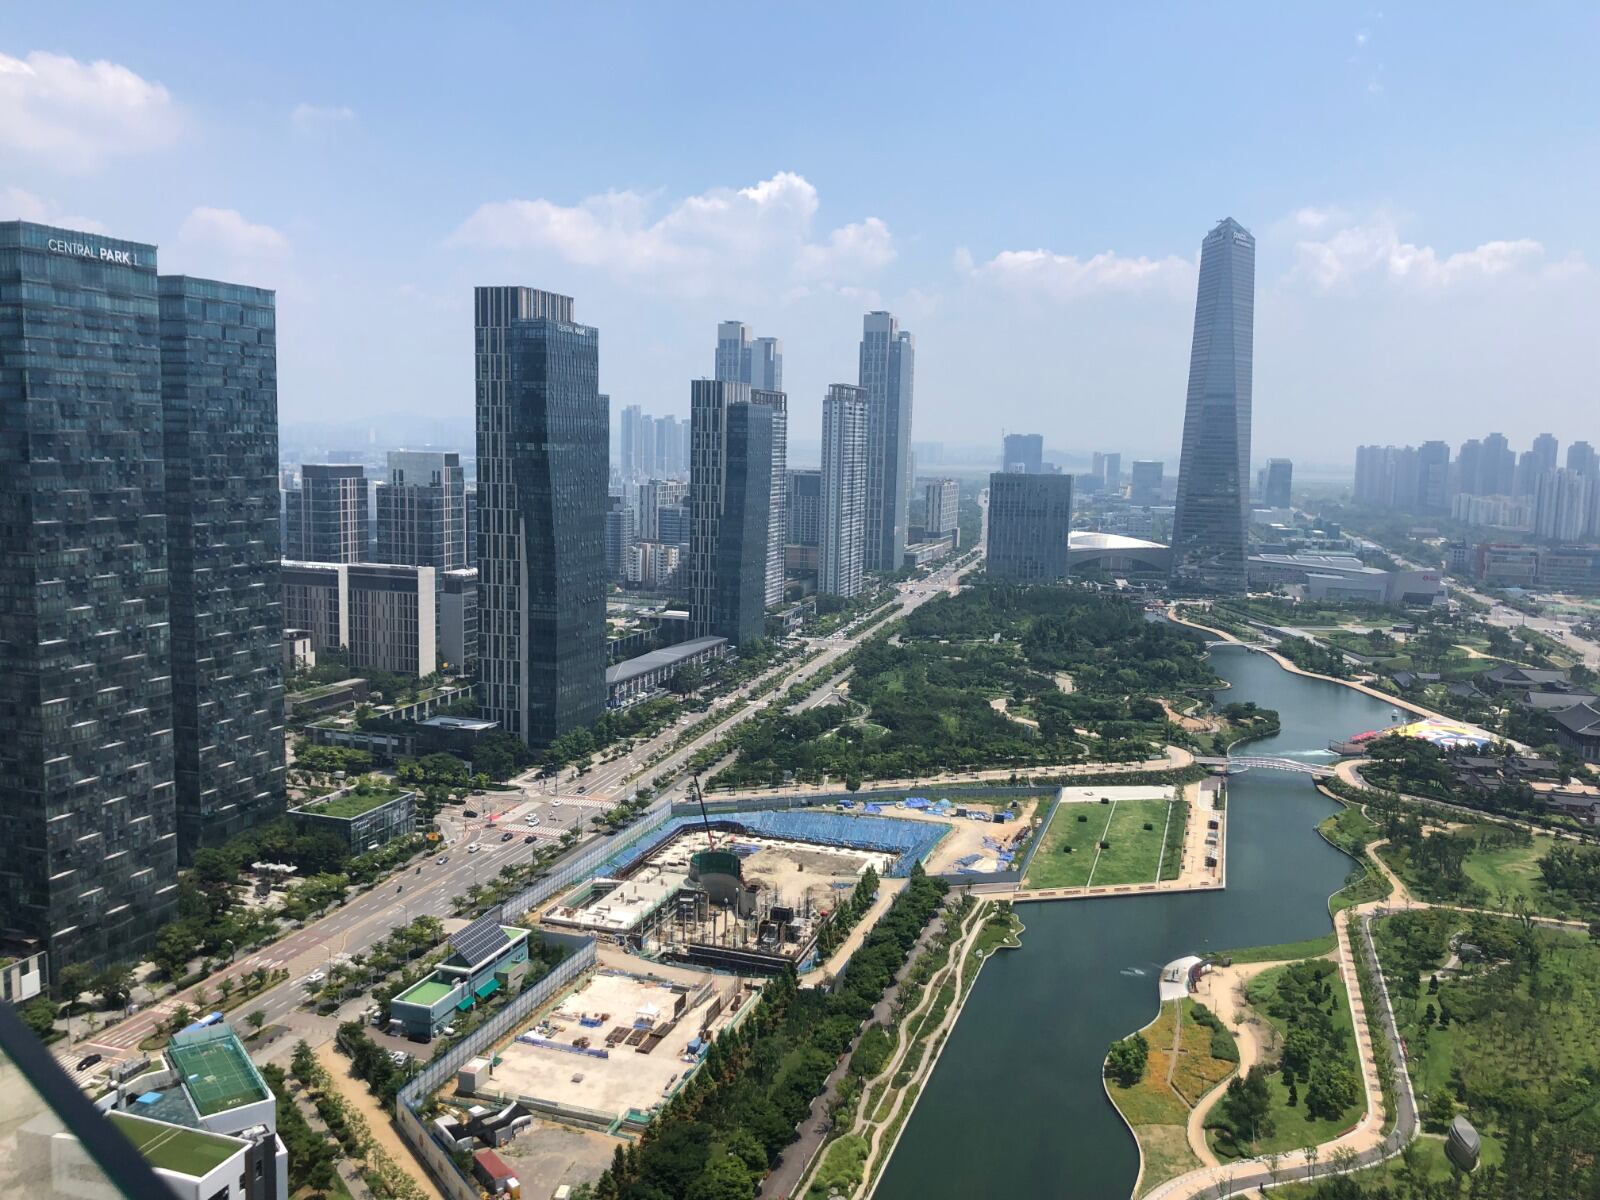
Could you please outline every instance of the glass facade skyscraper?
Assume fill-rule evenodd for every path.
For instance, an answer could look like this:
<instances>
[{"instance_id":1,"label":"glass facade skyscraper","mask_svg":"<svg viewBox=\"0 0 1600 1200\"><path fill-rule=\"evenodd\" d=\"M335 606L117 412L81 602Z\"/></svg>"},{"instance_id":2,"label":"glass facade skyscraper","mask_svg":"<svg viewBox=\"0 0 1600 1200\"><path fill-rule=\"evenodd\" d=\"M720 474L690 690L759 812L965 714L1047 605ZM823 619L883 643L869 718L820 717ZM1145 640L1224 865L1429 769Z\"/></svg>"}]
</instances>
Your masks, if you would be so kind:
<instances>
[{"instance_id":1,"label":"glass facade skyscraper","mask_svg":"<svg viewBox=\"0 0 1600 1200\"><path fill-rule=\"evenodd\" d=\"M388 479L375 487L377 539L376 558L378 562L433 567L438 572L461 569L467 565L465 483L458 452L390 451L387 456Z\"/></svg>"},{"instance_id":2,"label":"glass facade skyscraper","mask_svg":"<svg viewBox=\"0 0 1600 1200\"><path fill-rule=\"evenodd\" d=\"M784 407L782 393L758 392L739 382L701 379L691 384L691 448L689 589L691 622L695 636L723 636L739 645L763 636L771 530L770 519L774 507L772 462Z\"/></svg>"},{"instance_id":3,"label":"glass facade skyscraper","mask_svg":"<svg viewBox=\"0 0 1600 1200\"><path fill-rule=\"evenodd\" d=\"M0 222L0 729L0 926L42 942L53 964L127 959L149 948L162 923L176 914L177 856L167 535L163 443L160 306L154 246L24 222Z\"/></svg>"},{"instance_id":4,"label":"glass facade skyscraper","mask_svg":"<svg viewBox=\"0 0 1600 1200\"><path fill-rule=\"evenodd\" d=\"M1172 542L1173 579L1178 586L1209 591L1241 592L1246 587L1246 534L1248 519L1252 389L1255 238L1230 217L1208 232L1202 247Z\"/></svg>"},{"instance_id":5,"label":"glass facade skyscraper","mask_svg":"<svg viewBox=\"0 0 1600 1200\"><path fill-rule=\"evenodd\" d=\"M868 570L896 571L900 568L906 543L911 475L910 451L913 399L915 343L912 334L899 329L897 319L890 313L875 310L865 315L859 362L859 384L868 398L867 475L865 510L864 567Z\"/></svg>"},{"instance_id":6,"label":"glass facade skyscraper","mask_svg":"<svg viewBox=\"0 0 1600 1200\"><path fill-rule=\"evenodd\" d=\"M1067 578L1073 493L1073 476L998 472L990 476L985 572L995 579L1029 583L1058 581Z\"/></svg>"},{"instance_id":7,"label":"glass facade skyscraper","mask_svg":"<svg viewBox=\"0 0 1600 1200\"><path fill-rule=\"evenodd\" d=\"M340 464L306 464L302 467L300 488L285 492L285 558L298 561L348 563L369 560L369 496L363 466Z\"/></svg>"},{"instance_id":8,"label":"glass facade skyscraper","mask_svg":"<svg viewBox=\"0 0 1600 1200\"><path fill-rule=\"evenodd\" d=\"M483 714L531 745L545 745L566 732L589 725L603 713L606 704L604 523L608 500L609 411L598 390L598 331L574 322L572 298L525 287L503 286L475 288L475 348L480 596L479 675Z\"/></svg>"},{"instance_id":9,"label":"glass facade skyscraper","mask_svg":"<svg viewBox=\"0 0 1600 1200\"><path fill-rule=\"evenodd\" d=\"M271 291L183 276L161 276L159 285L165 496L169 563L175 775L179 853L184 858L282 814L286 805L279 527L277 510L278 448L275 301Z\"/></svg>"}]
</instances>

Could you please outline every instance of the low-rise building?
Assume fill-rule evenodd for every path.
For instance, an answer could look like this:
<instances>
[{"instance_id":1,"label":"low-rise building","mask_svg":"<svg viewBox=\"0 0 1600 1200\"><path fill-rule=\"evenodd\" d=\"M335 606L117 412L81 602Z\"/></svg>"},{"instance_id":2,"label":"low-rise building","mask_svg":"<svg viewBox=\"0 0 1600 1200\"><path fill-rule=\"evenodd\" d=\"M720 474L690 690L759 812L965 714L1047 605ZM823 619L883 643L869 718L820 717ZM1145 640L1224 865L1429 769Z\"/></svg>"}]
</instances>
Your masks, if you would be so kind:
<instances>
[{"instance_id":1,"label":"low-rise building","mask_svg":"<svg viewBox=\"0 0 1600 1200\"><path fill-rule=\"evenodd\" d=\"M451 953L432 973L390 1001L391 1030L417 1041L430 1041L459 1012L468 1011L500 990L516 991L521 985L528 963L528 929L500 924L501 912L498 906L449 938Z\"/></svg>"},{"instance_id":2,"label":"low-rise building","mask_svg":"<svg viewBox=\"0 0 1600 1200\"><path fill-rule=\"evenodd\" d=\"M44 951L22 954L0 954L0 1000L18 1006L43 993L47 986L46 968L47 956Z\"/></svg>"},{"instance_id":3,"label":"low-rise building","mask_svg":"<svg viewBox=\"0 0 1600 1200\"><path fill-rule=\"evenodd\" d=\"M316 659L313 637L311 631L303 629L285 629L282 634L283 640L282 650L284 674L290 674L310 670L316 666Z\"/></svg>"},{"instance_id":4,"label":"low-rise building","mask_svg":"<svg viewBox=\"0 0 1600 1200\"><path fill-rule=\"evenodd\" d=\"M377 779L364 779L356 783L292 809L290 815L296 827L304 831L323 831L333 833L355 854L379 848L395 838L414 832L416 811L416 793Z\"/></svg>"},{"instance_id":5,"label":"low-rise building","mask_svg":"<svg viewBox=\"0 0 1600 1200\"><path fill-rule=\"evenodd\" d=\"M437 665L437 635L435 571L432 567L398 564L302 562L285 560L280 567L285 627L309 630L316 653L344 648L353 667L420 676L432 675Z\"/></svg>"},{"instance_id":6,"label":"low-rise building","mask_svg":"<svg viewBox=\"0 0 1600 1200\"><path fill-rule=\"evenodd\" d=\"M1099 531L1072 531L1068 541L1068 563L1071 574L1130 579L1165 579L1170 575L1171 561L1170 548L1157 542L1135 537Z\"/></svg>"},{"instance_id":7,"label":"low-rise building","mask_svg":"<svg viewBox=\"0 0 1600 1200\"><path fill-rule=\"evenodd\" d=\"M704 666L726 655L729 647L728 639L720 637L703 637L692 639L621 662L607 669L606 678L610 705L614 707L645 696L666 686L678 670L686 666Z\"/></svg>"},{"instance_id":8,"label":"low-rise building","mask_svg":"<svg viewBox=\"0 0 1600 1200\"><path fill-rule=\"evenodd\" d=\"M1303 585L1309 600L1358 600L1393 606L1429 606L1443 602L1446 594L1441 572L1436 569L1386 570L1366 565L1353 555L1300 553L1292 554L1263 553L1250 556L1247 565L1250 586Z\"/></svg>"},{"instance_id":9,"label":"low-rise building","mask_svg":"<svg viewBox=\"0 0 1600 1200\"><path fill-rule=\"evenodd\" d=\"M1589 762L1600 762L1600 704L1587 703L1574 706L1552 714L1556 727L1557 744Z\"/></svg>"}]
</instances>

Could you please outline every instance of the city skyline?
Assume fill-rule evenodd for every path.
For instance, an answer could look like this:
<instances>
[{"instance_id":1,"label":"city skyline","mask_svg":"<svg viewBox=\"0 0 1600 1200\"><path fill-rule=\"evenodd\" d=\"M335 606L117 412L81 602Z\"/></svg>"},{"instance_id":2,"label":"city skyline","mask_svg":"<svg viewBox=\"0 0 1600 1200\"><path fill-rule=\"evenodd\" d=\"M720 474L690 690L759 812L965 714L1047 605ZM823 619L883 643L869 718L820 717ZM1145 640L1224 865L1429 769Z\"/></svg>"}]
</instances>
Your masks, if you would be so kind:
<instances>
[{"instance_id":1,"label":"city skyline","mask_svg":"<svg viewBox=\"0 0 1600 1200\"><path fill-rule=\"evenodd\" d=\"M890 65L904 104L894 170L868 170L852 136L857 117L843 97L811 96L803 123L778 85L735 117L735 134L692 163L666 153L669 127L723 107L709 87L661 74L654 55L687 39L670 15L637 10L586 21L554 13L538 32L574 46L554 78L576 80L580 60L623 63L596 128L548 131L537 159L509 164L482 149L508 132L509 107L494 101L494 69L532 18L508 16L504 37L464 58L403 20L384 31L399 60L426 61L441 81L439 102L423 111L360 52L372 30L352 14L327 13L316 54L286 83L262 71L288 34L232 15L160 35L127 10L89 6L71 26L27 9L9 14L0 102L0 217L42 217L155 241L174 270L277 288L285 349L280 367L283 423L452 413L466 429L473 401L451 364L471 336L470 288L486 279L531 278L584 300L591 320L616 333L600 384L616 405L676 411L680 381L706 372L706 331L731 315L782 338L794 428L817 429L826 383L852 377L853 325L870 308L891 310L926 341L919 437L985 442L989 421L1090 451L1125 420L1159 432L1170 427L1196 264L1192 227L1230 210L1260 238L1261 323L1259 454L1347 464L1378 421L1391 441L1424 441L1430 401L1485 429L1510 405L1507 433L1522 444L1583 406L1592 369L1583 315L1600 301L1591 224L1523 182L1545 171L1579 190L1597 171L1564 130L1596 86L1579 72L1594 18L1568 13L1533 32L1543 53L1502 62L1497 21L1465 13L1444 34L1422 15L1258 12L1247 39L1219 47L1226 71L1189 53L1207 22L1187 13L1155 29L1132 13L1096 13L1083 37L1106 50L1073 73L1041 70L1056 14L1034 13L1025 39L1016 20L922 13L918 37L936 65L958 44L977 54L1020 56L1015 95L953 102L929 84L939 70ZM802 14L768 14L774 83L805 77L819 50L819 24ZM1169 102L1205 79L1234 117L1222 143ZM1136 52L1163 82L1152 98L1110 67ZM1497 64L1473 85L1431 67L1439 56ZM729 48L752 34L748 21L702 31ZM1124 450L1175 459L1175 433ZM419 183L398 203L384 183L404 173ZM1333 410L1345 419L1319 435L1306 414ZM1269 111L1247 100L1263 86L1284 98ZM872 14L869 29L898 28L891 15ZM865 42L842 50L847 64L867 56ZM1330 181L1326 162L1356 163ZM1270 146L1275 170L1252 170ZM950 138L951 123L985 138Z\"/></svg>"}]
</instances>

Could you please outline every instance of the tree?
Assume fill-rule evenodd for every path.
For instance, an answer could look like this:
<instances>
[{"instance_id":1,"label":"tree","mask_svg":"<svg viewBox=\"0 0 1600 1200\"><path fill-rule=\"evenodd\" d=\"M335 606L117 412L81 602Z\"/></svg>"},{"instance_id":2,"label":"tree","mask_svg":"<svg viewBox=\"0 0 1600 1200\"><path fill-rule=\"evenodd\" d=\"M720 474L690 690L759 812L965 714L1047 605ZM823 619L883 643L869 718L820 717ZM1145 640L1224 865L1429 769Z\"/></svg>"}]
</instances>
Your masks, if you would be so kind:
<instances>
[{"instance_id":1,"label":"tree","mask_svg":"<svg viewBox=\"0 0 1600 1200\"><path fill-rule=\"evenodd\" d=\"M194 1010L186 1004L180 1003L172 1011L168 1019L168 1027L173 1031L178 1031L183 1029L193 1022L195 1018Z\"/></svg>"},{"instance_id":2,"label":"tree","mask_svg":"<svg viewBox=\"0 0 1600 1200\"><path fill-rule=\"evenodd\" d=\"M230 977L225 977L218 983L218 988L222 1001L225 1002L229 999L236 986L234 979Z\"/></svg>"},{"instance_id":3,"label":"tree","mask_svg":"<svg viewBox=\"0 0 1600 1200\"><path fill-rule=\"evenodd\" d=\"M699 1176L692 1182L687 1190L687 1200L751 1200L755 1193L755 1184L741 1159L725 1154L710 1162Z\"/></svg>"},{"instance_id":4,"label":"tree","mask_svg":"<svg viewBox=\"0 0 1600 1200\"><path fill-rule=\"evenodd\" d=\"M1250 1143L1271 1134L1275 1127L1270 1115L1271 1102L1267 1072L1264 1066L1258 1063L1243 1077L1236 1076L1230 1083L1220 1105L1220 1115L1237 1143Z\"/></svg>"},{"instance_id":5,"label":"tree","mask_svg":"<svg viewBox=\"0 0 1600 1200\"><path fill-rule=\"evenodd\" d=\"M1306 1096L1306 1110L1312 1116L1331 1120L1339 1117L1360 1099L1360 1082L1354 1070L1347 1063L1324 1057L1312 1065L1310 1082Z\"/></svg>"},{"instance_id":6,"label":"tree","mask_svg":"<svg viewBox=\"0 0 1600 1200\"><path fill-rule=\"evenodd\" d=\"M100 997L107 1008L123 1008L129 1000L133 981L133 968L125 963L114 963L101 970L94 978L91 987Z\"/></svg>"},{"instance_id":7,"label":"tree","mask_svg":"<svg viewBox=\"0 0 1600 1200\"><path fill-rule=\"evenodd\" d=\"M1105 1064L1105 1074L1126 1087L1131 1087L1142 1079L1148 1061L1148 1043L1141 1033L1135 1033L1130 1037L1118 1040L1111 1045Z\"/></svg>"},{"instance_id":8,"label":"tree","mask_svg":"<svg viewBox=\"0 0 1600 1200\"><path fill-rule=\"evenodd\" d=\"M60 1007L49 998L41 995L32 1000L19 1011L22 1019L35 1034L42 1039L50 1035L54 1029L54 1023Z\"/></svg>"},{"instance_id":9,"label":"tree","mask_svg":"<svg viewBox=\"0 0 1600 1200\"><path fill-rule=\"evenodd\" d=\"M266 1014L264 1010L258 1008L250 1012L246 1017L246 1021L251 1027L254 1032L259 1033L266 1020Z\"/></svg>"},{"instance_id":10,"label":"tree","mask_svg":"<svg viewBox=\"0 0 1600 1200\"><path fill-rule=\"evenodd\" d=\"M92 973L90 968L83 964L71 963L62 968L58 974L56 991L60 998L69 1005L75 1004L80 994L91 989L92 983Z\"/></svg>"}]
</instances>

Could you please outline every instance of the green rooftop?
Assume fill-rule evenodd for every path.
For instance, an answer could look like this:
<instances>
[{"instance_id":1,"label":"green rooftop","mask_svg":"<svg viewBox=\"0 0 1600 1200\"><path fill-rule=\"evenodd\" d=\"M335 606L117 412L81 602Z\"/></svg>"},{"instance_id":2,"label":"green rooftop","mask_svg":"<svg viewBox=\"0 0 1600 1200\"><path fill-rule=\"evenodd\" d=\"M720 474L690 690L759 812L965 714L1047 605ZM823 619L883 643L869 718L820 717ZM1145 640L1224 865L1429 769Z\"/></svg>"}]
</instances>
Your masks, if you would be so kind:
<instances>
[{"instance_id":1,"label":"green rooftop","mask_svg":"<svg viewBox=\"0 0 1600 1200\"><path fill-rule=\"evenodd\" d=\"M364 791L351 790L303 805L300 811L308 814L343 819L352 819L392 801L409 790L386 783L369 783Z\"/></svg>"},{"instance_id":2,"label":"green rooftop","mask_svg":"<svg viewBox=\"0 0 1600 1200\"><path fill-rule=\"evenodd\" d=\"M430 1008L445 998L454 990L453 985L442 982L430 976L394 998L398 1002L408 1003Z\"/></svg>"},{"instance_id":3,"label":"green rooftop","mask_svg":"<svg viewBox=\"0 0 1600 1200\"><path fill-rule=\"evenodd\" d=\"M244 1143L237 1139L149 1120L121 1112L112 1112L107 1115L114 1126L126 1136L153 1167L197 1178L205 1176L239 1151Z\"/></svg>"},{"instance_id":4,"label":"green rooftop","mask_svg":"<svg viewBox=\"0 0 1600 1200\"><path fill-rule=\"evenodd\" d=\"M200 1115L209 1116L268 1098L270 1094L233 1033L225 1024L185 1032L175 1035L166 1052Z\"/></svg>"}]
</instances>

